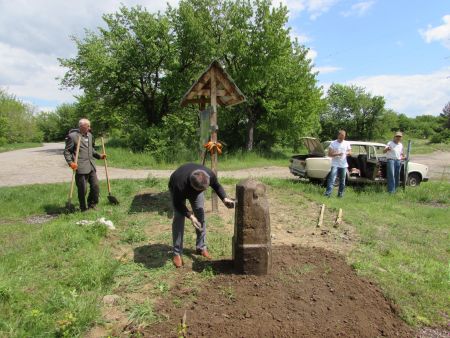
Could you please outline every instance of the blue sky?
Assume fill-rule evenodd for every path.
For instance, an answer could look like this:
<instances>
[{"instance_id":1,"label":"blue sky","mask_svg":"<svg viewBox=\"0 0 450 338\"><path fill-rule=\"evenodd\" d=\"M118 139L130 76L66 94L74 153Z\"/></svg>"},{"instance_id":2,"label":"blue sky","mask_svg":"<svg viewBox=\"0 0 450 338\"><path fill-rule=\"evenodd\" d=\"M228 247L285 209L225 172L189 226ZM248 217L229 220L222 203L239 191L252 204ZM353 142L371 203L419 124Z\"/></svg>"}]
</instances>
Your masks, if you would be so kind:
<instances>
[{"instance_id":1,"label":"blue sky","mask_svg":"<svg viewBox=\"0 0 450 338\"><path fill-rule=\"evenodd\" d=\"M375 95L384 95L387 100L387 106L410 116L422 114L439 114L446 102L450 101L450 1L411 1L403 0L343 1L318 1L323 3L322 11L311 12L307 8L300 11L291 11L290 24L293 30L293 34L311 48L313 59L319 71L320 82L326 90L331 83L359 84ZM445 15L449 15L447 23L443 20ZM288 6L291 1L284 1Z\"/></svg>"},{"instance_id":2,"label":"blue sky","mask_svg":"<svg viewBox=\"0 0 450 338\"><path fill-rule=\"evenodd\" d=\"M290 11L291 34L311 49L309 55L313 60L321 84L326 90L332 82L363 86L374 95L384 95L387 107L410 116L425 114L438 115L450 98L450 0L360 0L280 0ZM77 91L59 90L57 78L64 74L57 61L57 57L72 57L76 51L68 36L73 35L82 36L84 28L94 29L101 24L101 14L118 10L120 3L130 6L140 4L152 11L164 10L167 1L143 0L104 0L95 2L87 0L70 1L54 0L0 0L0 87L43 110L53 109L59 104L73 101ZM169 0L170 5L176 5L179 0Z\"/></svg>"}]
</instances>

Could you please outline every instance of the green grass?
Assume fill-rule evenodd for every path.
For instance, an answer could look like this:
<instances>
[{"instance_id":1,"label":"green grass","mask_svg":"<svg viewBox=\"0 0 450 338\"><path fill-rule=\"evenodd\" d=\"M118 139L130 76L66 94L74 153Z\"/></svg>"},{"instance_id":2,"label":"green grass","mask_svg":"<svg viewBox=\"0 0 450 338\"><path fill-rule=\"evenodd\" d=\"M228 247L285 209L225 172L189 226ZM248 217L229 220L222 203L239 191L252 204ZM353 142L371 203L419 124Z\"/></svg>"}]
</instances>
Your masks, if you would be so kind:
<instances>
[{"instance_id":1,"label":"green grass","mask_svg":"<svg viewBox=\"0 0 450 338\"><path fill-rule=\"evenodd\" d=\"M178 166L187 162L201 162L197 155L193 154L191 158L179 158L174 153L174 161L169 163L156 161L149 153L133 153L130 149L122 148L109 147L107 150L108 158L108 163L111 167L137 169L176 169ZM225 153L219 157L219 166L220 170L235 170L254 167L277 166L287 166L289 159L292 154L287 150L269 153L253 152L239 152L230 154ZM210 166L210 158L208 153L206 165Z\"/></svg>"},{"instance_id":2,"label":"green grass","mask_svg":"<svg viewBox=\"0 0 450 338\"><path fill-rule=\"evenodd\" d=\"M0 337L39 337L60 336L74 337L83 336L92 326L101 321L101 305L103 295L115 293L121 295L120 308L137 329L164 319L152 306L159 297L166 298L175 282L184 284L193 290L189 297L194 300L203 280L214 276L214 271L207 267L201 272L197 272L178 282L176 270L172 265L170 252L171 234L169 230L161 231L160 226L170 230L171 219L150 203L144 212L133 206L135 194L144 191L164 192L167 188L167 180L148 179L144 180L125 180L113 181L114 193L121 203L118 207L107 204L105 182L101 182L102 197L98 210L85 213L64 214L68 184L38 185L0 188L0 279ZM223 225L218 217L218 228L211 227L209 242L215 248L210 251L217 257L229 257L231 253L231 234L222 231ZM95 220L103 216L113 221L117 229L112 232L99 225L79 226L74 223L82 219ZM48 213L58 214L56 218L44 224L29 224L30 217ZM194 232L188 225L185 237L185 248L195 248ZM121 257L111 247L121 247L131 252L131 256ZM157 205L170 204L167 194L160 195ZM141 260L133 260L133 253L141 251ZM188 251L184 259L187 264L193 260ZM140 297L128 297L142 292Z\"/></svg>"},{"instance_id":3,"label":"green grass","mask_svg":"<svg viewBox=\"0 0 450 338\"><path fill-rule=\"evenodd\" d=\"M324 197L322 187L313 184L279 180L265 180L265 182L287 194L304 194L311 200L321 203L334 210L343 209L344 220L356 228L360 240L348 260L358 272L378 282L387 296L400 306L403 318L410 324L431 325L446 325L447 321L446 317L450 312L450 298L448 293L450 282L450 233L449 229L450 209L450 183L428 182L416 188L407 188L406 192L401 191L394 195L387 194L384 187L348 187L343 199Z\"/></svg>"},{"instance_id":4,"label":"green grass","mask_svg":"<svg viewBox=\"0 0 450 338\"><path fill-rule=\"evenodd\" d=\"M426 139L411 139L412 142L411 151L412 154L427 154L432 153L436 151L450 151L450 145L445 143L430 143L430 141ZM403 142L405 149L405 153L408 142L409 138L405 138Z\"/></svg>"},{"instance_id":5,"label":"green grass","mask_svg":"<svg viewBox=\"0 0 450 338\"><path fill-rule=\"evenodd\" d=\"M29 148L40 147L42 146L42 143L34 143L28 142L30 143L21 143L5 144L0 146L0 153L10 151L16 150Z\"/></svg>"},{"instance_id":6,"label":"green grass","mask_svg":"<svg viewBox=\"0 0 450 338\"><path fill-rule=\"evenodd\" d=\"M176 306L196 299L203 283L210 283L217 273L208 265L189 273L179 274L171 263L170 214L161 209L171 205L166 192L167 180L151 179L143 180L113 180L114 195L122 202L119 206L107 205L105 182L101 182L102 198L98 210L85 213L63 214L68 184L39 185L0 188L0 300L0 336L16 337L83 336L90 327L101 321L101 304L103 295L115 293L121 297L118 307L137 328L166 319L153 308L157 301L167 299ZM442 313L450 313L450 300L448 296L450 249L449 226L450 183L429 182L392 196L384 192L384 187L348 188L343 199L323 198L323 187L291 180L268 179L264 181L271 186L270 192L285 196L299 194L333 209L343 208L345 221L356 228L359 239L348 259L359 273L378 282L387 296L400 306L402 315L409 324L444 325L446 321ZM222 218L210 214L208 228L208 240L211 254L218 259L231 257L231 234ZM202 264L187 251L195 247L194 231L186 224L184 263ZM100 226L78 226L74 224L81 219L94 220L101 217L113 220L117 230L111 232ZM134 205L136 194L150 191L157 196L145 211ZM60 213L56 218L45 224L28 224L27 218L47 213ZM301 213L303 206L296 204L295 199L284 198L292 213ZM172 295L171 290L175 285L185 290L188 298L180 299ZM314 267L306 266L292 274L306 274ZM233 290L221 290L230 298L234 297ZM235 180L227 179L221 183L234 184ZM112 251L118 247L122 248L120 252Z\"/></svg>"}]
</instances>

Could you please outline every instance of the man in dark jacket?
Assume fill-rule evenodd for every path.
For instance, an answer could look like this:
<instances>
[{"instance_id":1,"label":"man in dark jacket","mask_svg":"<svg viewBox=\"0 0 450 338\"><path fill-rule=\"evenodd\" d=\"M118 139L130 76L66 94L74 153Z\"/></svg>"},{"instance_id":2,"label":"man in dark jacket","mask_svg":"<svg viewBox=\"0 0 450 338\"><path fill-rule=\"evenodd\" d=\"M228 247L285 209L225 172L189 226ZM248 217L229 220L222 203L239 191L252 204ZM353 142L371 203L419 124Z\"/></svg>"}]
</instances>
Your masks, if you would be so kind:
<instances>
[{"instance_id":1,"label":"man in dark jacket","mask_svg":"<svg viewBox=\"0 0 450 338\"><path fill-rule=\"evenodd\" d=\"M96 167L94 158L99 159L107 158L105 154L98 154L94 147L94 142L92 134L90 132L90 121L86 119L81 119L79 122L79 129L71 129L65 140L66 144L64 152L65 159L69 166L76 172L75 179L78 191L78 197L81 211L87 211L86 203L87 183L90 185L90 191L88 197L88 208L95 208L98 203L99 195L99 188L98 179L96 173ZM75 154L79 137L81 135L81 141L79 150L78 163L75 163Z\"/></svg>"},{"instance_id":2,"label":"man in dark jacket","mask_svg":"<svg viewBox=\"0 0 450 338\"><path fill-rule=\"evenodd\" d=\"M206 226L204 208L204 196L203 192L210 186L228 208L234 208L234 201L228 198L223 188L219 183L217 177L211 170L204 166L192 163L188 163L183 165L173 172L169 181L169 185L174 212L172 227L174 258L173 256L173 263L177 268L181 267L183 263L181 258L183 247L183 239L185 218L189 218L196 230L197 237L196 242L196 249L197 253L209 259L211 258L206 247ZM186 206L186 198L190 202L193 212L189 211Z\"/></svg>"}]
</instances>

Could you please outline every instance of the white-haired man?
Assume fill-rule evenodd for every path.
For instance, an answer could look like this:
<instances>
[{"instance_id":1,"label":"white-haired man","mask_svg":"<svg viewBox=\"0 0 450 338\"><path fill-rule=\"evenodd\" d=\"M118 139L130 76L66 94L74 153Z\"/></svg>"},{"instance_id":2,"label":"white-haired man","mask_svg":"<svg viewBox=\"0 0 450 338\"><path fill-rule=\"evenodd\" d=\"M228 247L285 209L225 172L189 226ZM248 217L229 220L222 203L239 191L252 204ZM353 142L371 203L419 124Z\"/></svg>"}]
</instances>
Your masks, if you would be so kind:
<instances>
[{"instance_id":1,"label":"white-haired man","mask_svg":"<svg viewBox=\"0 0 450 338\"><path fill-rule=\"evenodd\" d=\"M79 128L70 130L65 140L66 146L65 144L64 156L66 161L72 170L76 171L75 179L77 187L80 206L81 211L85 211L89 208L95 209L99 199L99 186L96 171L95 159L102 159L106 158L106 155L97 153L94 147L94 140L90 130L90 121L84 118L79 121ZM75 163L77 144L81 135L81 139L78 158L78 163ZM86 205L87 184L89 183L90 189Z\"/></svg>"},{"instance_id":2,"label":"white-haired man","mask_svg":"<svg viewBox=\"0 0 450 338\"><path fill-rule=\"evenodd\" d=\"M228 208L234 208L234 201L228 198L223 188L218 181L217 177L211 170L204 166L193 163L188 163L181 166L171 174L168 185L174 210L174 216L172 225L173 245L174 256L173 261L174 265L178 268L183 265L181 257L183 249L183 241L185 218L189 218L196 229L196 250L198 254L209 259L211 258L206 247L206 226L204 208L204 196L203 192L210 186ZM190 201L193 213L189 211L186 206L186 198Z\"/></svg>"}]
</instances>

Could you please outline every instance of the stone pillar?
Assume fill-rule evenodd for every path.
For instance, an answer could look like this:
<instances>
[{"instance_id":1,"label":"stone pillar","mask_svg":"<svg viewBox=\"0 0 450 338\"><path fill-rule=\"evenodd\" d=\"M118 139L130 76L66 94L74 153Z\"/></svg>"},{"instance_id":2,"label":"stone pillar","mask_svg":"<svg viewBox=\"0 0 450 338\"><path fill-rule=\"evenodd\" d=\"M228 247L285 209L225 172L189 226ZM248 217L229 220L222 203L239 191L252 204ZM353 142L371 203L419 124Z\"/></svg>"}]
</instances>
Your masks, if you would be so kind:
<instances>
[{"instance_id":1,"label":"stone pillar","mask_svg":"<svg viewBox=\"0 0 450 338\"><path fill-rule=\"evenodd\" d=\"M264 275L270 272L271 266L271 233L270 226L269 207L266 195L266 188L262 183L247 178L236 185L236 193L235 222L233 241L233 257L235 270L239 273L259 275Z\"/></svg>"}]
</instances>

